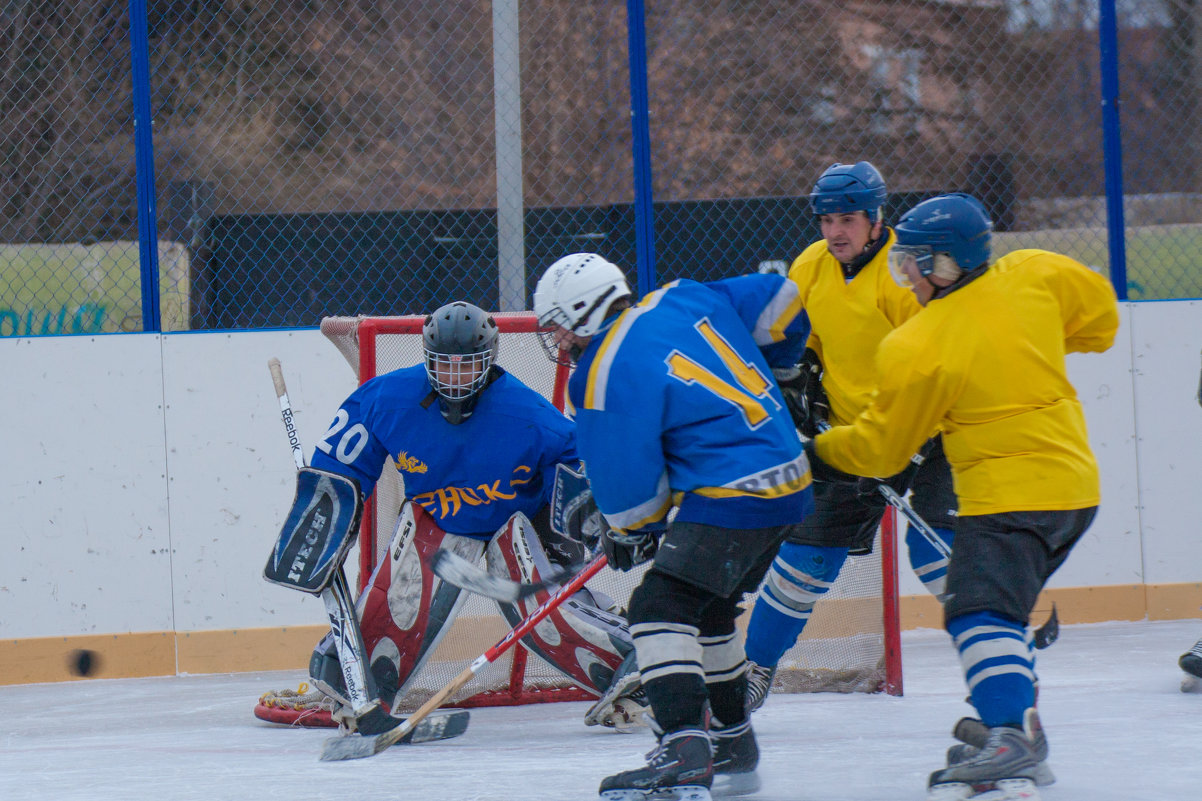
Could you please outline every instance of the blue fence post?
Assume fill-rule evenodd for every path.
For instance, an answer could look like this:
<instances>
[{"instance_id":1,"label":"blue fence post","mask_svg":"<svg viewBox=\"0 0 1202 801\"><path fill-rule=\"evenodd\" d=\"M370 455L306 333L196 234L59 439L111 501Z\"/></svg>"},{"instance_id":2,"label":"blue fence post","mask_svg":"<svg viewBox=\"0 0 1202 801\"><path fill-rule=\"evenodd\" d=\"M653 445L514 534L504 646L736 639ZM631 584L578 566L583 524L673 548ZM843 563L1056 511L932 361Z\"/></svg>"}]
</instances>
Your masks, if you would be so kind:
<instances>
[{"instance_id":1,"label":"blue fence post","mask_svg":"<svg viewBox=\"0 0 1202 801\"><path fill-rule=\"evenodd\" d=\"M141 281L142 327L144 332L161 332L159 272L157 245L157 217L155 193L154 160L149 55L147 0L131 0L129 5L136 175L137 208Z\"/></svg>"},{"instance_id":2,"label":"blue fence post","mask_svg":"<svg viewBox=\"0 0 1202 801\"><path fill-rule=\"evenodd\" d=\"M628 36L634 183L634 204L637 265L637 290L640 297L654 290L657 286L655 256L651 160L650 154L649 109L646 47L645 10L643 0L627 0Z\"/></svg>"},{"instance_id":3,"label":"blue fence post","mask_svg":"<svg viewBox=\"0 0 1202 801\"><path fill-rule=\"evenodd\" d=\"M1120 117L1117 22L1115 0L1100 0L1099 33L1103 141L1110 276L1119 300L1127 300L1128 292L1123 195L1122 156Z\"/></svg>"}]
</instances>

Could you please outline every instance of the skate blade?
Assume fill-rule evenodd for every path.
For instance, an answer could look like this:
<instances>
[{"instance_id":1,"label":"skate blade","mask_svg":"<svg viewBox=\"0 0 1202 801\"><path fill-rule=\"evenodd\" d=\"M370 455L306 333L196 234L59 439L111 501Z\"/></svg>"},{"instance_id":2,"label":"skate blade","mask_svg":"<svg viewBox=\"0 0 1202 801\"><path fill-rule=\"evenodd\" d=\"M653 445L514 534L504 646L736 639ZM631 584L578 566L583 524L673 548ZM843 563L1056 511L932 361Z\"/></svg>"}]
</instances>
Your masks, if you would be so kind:
<instances>
[{"instance_id":1,"label":"skate blade","mask_svg":"<svg viewBox=\"0 0 1202 801\"><path fill-rule=\"evenodd\" d=\"M752 794L758 792L762 785L758 774L754 771L743 773L715 774L711 791L712 796L718 799Z\"/></svg>"},{"instance_id":2,"label":"skate blade","mask_svg":"<svg viewBox=\"0 0 1202 801\"><path fill-rule=\"evenodd\" d=\"M650 791L646 791L635 789L617 789L600 792L600 801L712 801L712 797L708 788L701 786L678 786Z\"/></svg>"},{"instance_id":3,"label":"skate blade","mask_svg":"<svg viewBox=\"0 0 1202 801\"><path fill-rule=\"evenodd\" d=\"M943 783L931 786L928 790L927 801L1040 801L1040 796L1033 781L1027 778L997 780L992 787L983 788L974 793L974 786L961 782Z\"/></svg>"}]
</instances>

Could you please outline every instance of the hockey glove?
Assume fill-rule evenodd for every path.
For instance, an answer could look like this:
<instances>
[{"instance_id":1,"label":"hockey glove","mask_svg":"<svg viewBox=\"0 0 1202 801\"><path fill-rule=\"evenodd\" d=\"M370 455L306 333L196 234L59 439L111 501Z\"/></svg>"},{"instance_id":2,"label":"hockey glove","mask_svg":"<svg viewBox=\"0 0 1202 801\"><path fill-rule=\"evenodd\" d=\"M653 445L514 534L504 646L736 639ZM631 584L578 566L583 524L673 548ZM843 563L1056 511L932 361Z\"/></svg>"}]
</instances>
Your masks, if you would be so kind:
<instances>
[{"instance_id":1,"label":"hockey glove","mask_svg":"<svg viewBox=\"0 0 1202 801\"><path fill-rule=\"evenodd\" d=\"M773 372L795 425L805 437L812 438L819 433L821 423L826 421L829 415L829 405L821 384L822 366L815 351L807 348L799 365L789 368L774 368Z\"/></svg>"},{"instance_id":2,"label":"hockey glove","mask_svg":"<svg viewBox=\"0 0 1202 801\"><path fill-rule=\"evenodd\" d=\"M804 451L814 480L828 482L841 482L859 486L860 477L845 473L831 466L819 458L816 452L813 440L806 440L803 444Z\"/></svg>"},{"instance_id":3,"label":"hockey glove","mask_svg":"<svg viewBox=\"0 0 1202 801\"><path fill-rule=\"evenodd\" d=\"M658 539L655 533L647 532L622 532L607 528L602 538L603 549L610 567L620 571L627 571L653 558L658 548Z\"/></svg>"}]
</instances>

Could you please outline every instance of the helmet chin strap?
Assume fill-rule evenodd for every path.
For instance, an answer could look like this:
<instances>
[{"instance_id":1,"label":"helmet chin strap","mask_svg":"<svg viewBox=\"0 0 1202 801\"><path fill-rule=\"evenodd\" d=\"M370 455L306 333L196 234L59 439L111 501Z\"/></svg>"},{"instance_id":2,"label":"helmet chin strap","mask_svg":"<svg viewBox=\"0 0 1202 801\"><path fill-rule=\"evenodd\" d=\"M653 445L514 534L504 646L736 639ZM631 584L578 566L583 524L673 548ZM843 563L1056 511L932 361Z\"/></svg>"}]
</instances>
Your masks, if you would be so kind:
<instances>
[{"instance_id":1,"label":"helmet chin strap","mask_svg":"<svg viewBox=\"0 0 1202 801\"><path fill-rule=\"evenodd\" d=\"M844 276L848 280L854 278L862 268L878 254L887 240L887 236L883 235L868 241L861 253L854 258L851 262L842 264Z\"/></svg>"},{"instance_id":2,"label":"helmet chin strap","mask_svg":"<svg viewBox=\"0 0 1202 801\"><path fill-rule=\"evenodd\" d=\"M959 277L954 280L951 284L944 286L939 286L932 283L935 288L930 300L939 299L971 282L985 273L989 265L987 263L970 271L962 271Z\"/></svg>"}]
</instances>

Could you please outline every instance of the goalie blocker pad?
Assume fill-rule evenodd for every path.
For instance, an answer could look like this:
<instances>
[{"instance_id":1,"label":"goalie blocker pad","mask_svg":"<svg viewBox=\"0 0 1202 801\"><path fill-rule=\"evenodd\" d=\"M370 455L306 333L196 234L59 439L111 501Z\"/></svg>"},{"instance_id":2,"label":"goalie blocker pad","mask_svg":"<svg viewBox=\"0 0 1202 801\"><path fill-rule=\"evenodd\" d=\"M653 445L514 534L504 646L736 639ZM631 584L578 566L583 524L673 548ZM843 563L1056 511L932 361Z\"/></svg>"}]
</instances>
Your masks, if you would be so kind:
<instances>
[{"instance_id":1,"label":"goalie blocker pad","mask_svg":"<svg viewBox=\"0 0 1202 801\"><path fill-rule=\"evenodd\" d=\"M317 595L327 588L354 541L362 509L362 505L358 482L351 478L309 467L298 469L296 491L292 507L284 523L264 570L264 578L270 582Z\"/></svg>"},{"instance_id":2,"label":"goalie blocker pad","mask_svg":"<svg viewBox=\"0 0 1202 801\"><path fill-rule=\"evenodd\" d=\"M590 551L598 550L607 525L593 498L593 494L586 476L559 462L556 466L555 478L550 506L550 528L562 537L580 542Z\"/></svg>"}]
</instances>

